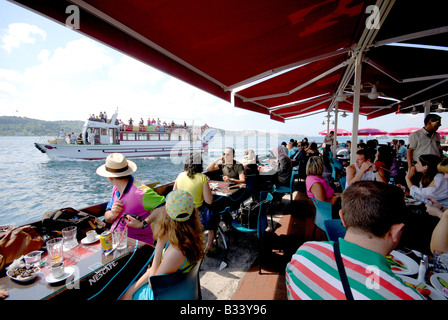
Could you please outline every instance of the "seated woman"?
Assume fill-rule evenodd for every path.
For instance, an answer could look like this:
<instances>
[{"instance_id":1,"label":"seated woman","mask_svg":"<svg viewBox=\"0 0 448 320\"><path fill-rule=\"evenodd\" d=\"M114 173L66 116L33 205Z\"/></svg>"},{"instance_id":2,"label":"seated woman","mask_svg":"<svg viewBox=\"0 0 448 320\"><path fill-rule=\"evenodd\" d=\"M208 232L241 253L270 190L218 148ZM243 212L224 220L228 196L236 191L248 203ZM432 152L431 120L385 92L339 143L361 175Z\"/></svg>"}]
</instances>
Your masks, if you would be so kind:
<instances>
[{"instance_id":1,"label":"seated woman","mask_svg":"<svg viewBox=\"0 0 448 320\"><path fill-rule=\"evenodd\" d=\"M154 238L157 239L154 256L151 266L125 293L121 299L124 300L152 300L154 299L149 280L150 276L180 272L187 273L193 268L195 264L203 258L204 250L204 242L201 223L200 222L198 212L194 205L193 196L185 190L174 190L167 195L166 201L166 205L153 224Z\"/></svg>"},{"instance_id":2,"label":"seated woman","mask_svg":"<svg viewBox=\"0 0 448 320\"><path fill-rule=\"evenodd\" d=\"M306 172L307 176L306 181L306 188L307 194L310 198L314 198L321 201L330 202L332 205L332 214L333 218L339 218L339 211L341 207L340 197L340 193L335 193L333 189L329 186L326 180L323 176L324 170L324 165L323 160L319 157L312 157L307 161Z\"/></svg>"},{"instance_id":3,"label":"seated woman","mask_svg":"<svg viewBox=\"0 0 448 320\"><path fill-rule=\"evenodd\" d=\"M307 153L309 157L316 156L320 156L320 152L319 152L317 144L314 142L312 142L309 147L309 151L308 149Z\"/></svg>"},{"instance_id":4,"label":"seated woman","mask_svg":"<svg viewBox=\"0 0 448 320\"><path fill-rule=\"evenodd\" d=\"M387 146L380 146L377 150L375 156L374 164L376 168L380 168L384 170L380 173L384 175L383 178L385 181L389 181L390 177L391 168L393 160L393 155L392 157L391 149Z\"/></svg>"},{"instance_id":5,"label":"seated woman","mask_svg":"<svg viewBox=\"0 0 448 320\"><path fill-rule=\"evenodd\" d=\"M277 159L277 182L279 186L289 186L290 184L290 180L292 172L292 162L284 148L280 145L277 149L277 155L276 153Z\"/></svg>"},{"instance_id":6,"label":"seated woman","mask_svg":"<svg viewBox=\"0 0 448 320\"><path fill-rule=\"evenodd\" d=\"M445 206L432 197L427 197L432 203L432 205L426 205L427 212L432 216L436 217L440 219L433 231L430 244L430 248L431 252L435 251L440 254L448 251L448 206ZM444 174L445 181L448 178L448 158L444 158L437 166L438 171Z\"/></svg>"},{"instance_id":7,"label":"seated woman","mask_svg":"<svg viewBox=\"0 0 448 320\"><path fill-rule=\"evenodd\" d=\"M257 162L255 153L253 149L247 149L243 158L240 162L244 167L245 176L246 175L253 175L253 174L257 175L259 174Z\"/></svg>"},{"instance_id":8,"label":"seated woman","mask_svg":"<svg viewBox=\"0 0 448 320\"><path fill-rule=\"evenodd\" d=\"M426 198L430 196L442 204L448 206L448 182L443 173L438 172L437 167L441 159L438 156L428 154L426 155L419 155L416 165L408 169L405 179L411 195L417 194ZM417 171L423 175L417 187L412 180Z\"/></svg>"},{"instance_id":9,"label":"seated woman","mask_svg":"<svg viewBox=\"0 0 448 320\"><path fill-rule=\"evenodd\" d=\"M204 228L204 230L208 230L208 244L207 251L212 249L215 236L215 230L219 222L219 216L213 214L213 210L206 204L211 205L213 201L213 196L209 185L209 181L206 175L202 173L203 171L203 161L200 153L195 152L186 157L184 168L184 172L180 173L176 179L172 190L186 190L193 196L195 207L198 209L200 218Z\"/></svg>"}]
</instances>

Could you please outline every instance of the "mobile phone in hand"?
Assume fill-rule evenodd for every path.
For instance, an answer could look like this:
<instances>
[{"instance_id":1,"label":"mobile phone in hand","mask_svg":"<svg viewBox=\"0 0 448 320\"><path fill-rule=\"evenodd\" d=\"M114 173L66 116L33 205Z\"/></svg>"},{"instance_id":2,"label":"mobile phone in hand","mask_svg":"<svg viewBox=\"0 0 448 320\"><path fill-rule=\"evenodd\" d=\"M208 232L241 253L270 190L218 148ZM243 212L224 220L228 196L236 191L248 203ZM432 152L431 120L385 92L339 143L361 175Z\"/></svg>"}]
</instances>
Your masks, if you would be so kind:
<instances>
[{"instance_id":1,"label":"mobile phone in hand","mask_svg":"<svg viewBox=\"0 0 448 320\"><path fill-rule=\"evenodd\" d=\"M432 201L431 201L428 199L419 194L414 192L412 196L415 200L419 201L431 206L433 205Z\"/></svg>"}]
</instances>

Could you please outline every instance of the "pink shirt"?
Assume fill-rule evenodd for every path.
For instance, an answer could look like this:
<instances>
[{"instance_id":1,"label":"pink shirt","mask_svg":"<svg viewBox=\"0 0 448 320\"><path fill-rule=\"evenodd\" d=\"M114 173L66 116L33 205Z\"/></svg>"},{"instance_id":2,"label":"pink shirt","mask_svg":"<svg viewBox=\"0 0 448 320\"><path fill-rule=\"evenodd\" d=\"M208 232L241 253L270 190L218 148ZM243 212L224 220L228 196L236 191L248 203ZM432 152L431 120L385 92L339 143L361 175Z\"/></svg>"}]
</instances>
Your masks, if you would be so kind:
<instances>
[{"instance_id":1,"label":"pink shirt","mask_svg":"<svg viewBox=\"0 0 448 320\"><path fill-rule=\"evenodd\" d=\"M323 186L326 197L326 201L327 201L332 198L334 194L334 190L329 186L325 178L312 175L308 175L306 179L306 187L307 195L311 198L315 198L315 196L310 191L313 184L318 182L319 183Z\"/></svg>"}]
</instances>

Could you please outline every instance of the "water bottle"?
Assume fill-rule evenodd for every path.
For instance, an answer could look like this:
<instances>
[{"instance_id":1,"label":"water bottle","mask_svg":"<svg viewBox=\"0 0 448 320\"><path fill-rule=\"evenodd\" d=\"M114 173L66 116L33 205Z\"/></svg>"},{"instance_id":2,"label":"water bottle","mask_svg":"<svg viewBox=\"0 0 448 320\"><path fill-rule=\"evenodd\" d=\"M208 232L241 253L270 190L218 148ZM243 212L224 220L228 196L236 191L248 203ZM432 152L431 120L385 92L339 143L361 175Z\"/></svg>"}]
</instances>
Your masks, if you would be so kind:
<instances>
[{"instance_id":1,"label":"water bottle","mask_svg":"<svg viewBox=\"0 0 448 320\"><path fill-rule=\"evenodd\" d=\"M390 178L389 185L396 185L394 179L395 178Z\"/></svg>"}]
</instances>

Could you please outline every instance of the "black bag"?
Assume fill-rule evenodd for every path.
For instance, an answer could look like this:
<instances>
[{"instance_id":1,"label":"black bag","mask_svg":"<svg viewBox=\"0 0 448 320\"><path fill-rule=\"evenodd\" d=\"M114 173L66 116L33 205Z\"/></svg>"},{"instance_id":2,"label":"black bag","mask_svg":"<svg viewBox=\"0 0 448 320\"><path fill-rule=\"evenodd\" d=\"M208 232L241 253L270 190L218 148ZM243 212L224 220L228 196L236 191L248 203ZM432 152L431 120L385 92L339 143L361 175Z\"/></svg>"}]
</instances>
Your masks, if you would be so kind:
<instances>
[{"instance_id":1,"label":"black bag","mask_svg":"<svg viewBox=\"0 0 448 320\"><path fill-rule=\"evenodd\" d=\"M62 236L62 229L71 226L77 226L77 239L80 240L87 236L86 235L87 231L91 230L95 230L99 234L103 232L106 227L106 223L94 216L89 214L69 207L70 208L64 208L57 210L44 213L42 220L42 227L46 230L48 234L52 234Z\"/></svg>"},{"instance_id":2,"label":"black bag","mask_svg":"<svg viewBox=\"0 0 448 320\"><path fill-rule=\"evenodd\" d=\"M240 216L239 218L241 226L250 229L255 229L257 228L259 209L260 203L253 201L247 205L241 204L240 207Z\"/></svg>"}]
</instances>

